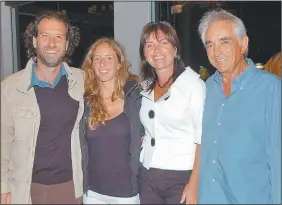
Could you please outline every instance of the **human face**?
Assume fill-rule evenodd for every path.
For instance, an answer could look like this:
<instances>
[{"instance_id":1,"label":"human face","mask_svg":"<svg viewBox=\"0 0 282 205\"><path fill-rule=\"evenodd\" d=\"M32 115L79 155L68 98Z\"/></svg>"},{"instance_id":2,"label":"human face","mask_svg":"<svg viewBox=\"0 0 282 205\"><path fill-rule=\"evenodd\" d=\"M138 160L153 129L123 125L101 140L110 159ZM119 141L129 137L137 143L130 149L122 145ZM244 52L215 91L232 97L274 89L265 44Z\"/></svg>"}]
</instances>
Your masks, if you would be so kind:
<instances>
[{"instance_id":1,"label":"human face","mask_svg":"<svg viewBox=\"0 0 282 205\"><path fill-rule=\"evenodd\" d=\"M92 66L94 70L95 73L101 82L106 82L113 81L118 72L118 71L120 67L117 56L115 52L108 43L103 43L99 45L98 45L94 51L92 61Z\"/></svg>"},{"instance_id":2,"label":"human face","mask_svg":"<svg viewBox=\"0 0 282 205\"><path fill-rule=\"evenodd\" d=\"M146 40L144 48L144 53L146 61L157 71L155 72L161 72L164 70L168 70L172 72L173 71L174 59L176 55L176 49L167 39L163 32L159 31L157 34L157 38L155 34L156 33L151 33L147 39Z\"/></svg>"},{"instance_id":3,"label":"human face","mask_svg":"<svg viewBox=\"0 0 282 205\"><path fill-rule=\"evenodd\" d=\"M68 43L66 39L67 29L64 23L55 19L45 19L41 20L38 26L38 36L33 38L33 44L37 52L39 62L43 63L45 66L50 67L56 67L62 62L66 52L68 45Z\"/></svg>"},{"instance_id":4,"label":"human face","mask_svg":"<svg viewBox=\"0 0 282 205\"><path fill-rule=\"evenodd\" d=\"M220 20L222 21L217 21L211 24L206 31L205 40L205 45L208 57L210 62L222 75L231 76L240 69L242 69L241 66L245 63L244 58L244 54L247 48L248 42L248 37L244 36L239 43L238 37L234 33L234 26L231 22Z\"/></svg>"}]
</instances>

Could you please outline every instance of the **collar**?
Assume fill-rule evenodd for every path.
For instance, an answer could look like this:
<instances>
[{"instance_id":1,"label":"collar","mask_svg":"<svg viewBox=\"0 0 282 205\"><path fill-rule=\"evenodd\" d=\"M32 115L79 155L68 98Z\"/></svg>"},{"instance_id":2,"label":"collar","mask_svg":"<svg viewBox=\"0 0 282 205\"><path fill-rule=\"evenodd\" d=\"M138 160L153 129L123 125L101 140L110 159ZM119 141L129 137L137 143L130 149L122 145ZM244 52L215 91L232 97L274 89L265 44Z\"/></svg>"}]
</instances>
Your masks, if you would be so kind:
<instances>
[{"instance_id":1,"label":"collar","mask_svg":"<svg viewBox=\"0 0 282 205\"><path fill-rule=\"evenodd\" d=\"M134 79L129 79L125 84L123 89L125 96L129 94L131 92L136 88L137 88L138 84Z\"/></svg>"},{"instance_id":2,"label":"collar","mask_svg":"<svg viewBox=\"0 0 282 205\"><path fill-rule=\"evenodd\" d=\"M239 86L241 90L249 81L250 77L254 75L257 69L254 64L252 60L248 58L246 58L245 61L247 62L248 66L246 70L238 75L237 77L232 80L232 90L231 92L235 91ZM217 82L218 84L222 85L222 75L217 70L213 76L213 80Z\"/></svg>"},{"instance_id":3,"label":"collar","mask_svg":"<svg viewBox=\"0 0 282 205\"><path fill-rule=\"evenodd\" d=\"M40 87L47 87L54 88L61 78L61 77L65 75L67 76L67 73L66 73L64 65L62 63L61 69L57 77L56 78L55 82L52 84L50 84L50 83L39 80L37 76L36 77L35 68L36 64L34 61L32 65L32 70L31 83L28 89L29 89L34 86L36 85Z\"/></svg>"},{"instance_id":4,"label":"collar","mask_svg":"<svg viewBox=\"0 0 282 205\"><path fill-rule=\"evenodd\" d=\"M194 83L192 82L198 79L199 79L200 75L194 71L191 67L187 66L185 69L172 84L170 88L168 89L168 93L170 96L171 88L174 87L186 95L187 91L187 86L189 86L189 83ZM148 80L146 80L141 83L143 90L141 91L141 95L147 98L152 99L153 99L153 92L152 92L148 90L149 86L152 81ZM162 97L166 98L168 96L166 95Z\"/></svg>"},{"instance_id":5,"label":"collar","mask_svg":"<svg viewBox=\"0 0 282 205\"><path fill-rule=\"evenodd\" d=\"M32 74L33 64L36 62L32 59L30 59L27 63L26 67L21 71L21 73L19 77L19 81L15 83L18 91L28 94L32 89L29 89L31 84L32 78ZM77 80L74 74L73 73L73 69L70 67L64 62L63 61L63 66L65 70L67 78L68 79L69 89L72 88L77 81Z\"/></svg>"},{"instance_id":6,"label":"collar","mask_svg":"<svg viewBox=\"0 0 282 205\"><path fill-rule=\"evenodd\" d=\"M252 60L248 58L246 58L245 61L246 61L248 65L247 69L231 81L237 82L237 83L241 81L250 74L252 73L255 68L255 66ZM222 82L222 76L218 70L217 69L214 75L213 74L213 78L217 83Z\"/></svg>"},{"instance_id":7,"label":"collar","mask_svg":"<svg viewBox=\"0 0 282 205\"><path fill-rule=\"evenodd\" d=\"M185 71L183 71L172 85L173 86L180 90L187 90L187 85L189 85L189 83L193 83L193 81L198 80L200 76L200 75L193 70L193 69L188 66L185 69Z\"/></svg>"}]
</instances>

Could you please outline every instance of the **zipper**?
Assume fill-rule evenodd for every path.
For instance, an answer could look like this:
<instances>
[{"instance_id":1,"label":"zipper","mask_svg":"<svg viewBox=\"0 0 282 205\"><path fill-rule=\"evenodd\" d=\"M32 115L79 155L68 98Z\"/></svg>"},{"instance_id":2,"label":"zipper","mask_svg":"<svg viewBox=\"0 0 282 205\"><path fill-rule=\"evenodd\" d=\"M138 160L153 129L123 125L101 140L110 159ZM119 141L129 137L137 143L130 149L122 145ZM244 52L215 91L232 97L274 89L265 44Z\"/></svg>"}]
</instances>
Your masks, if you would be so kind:
<instances>
[{"instance_id":1,"label":"zipper","mask_svg":"<svg viewBox=\"0 0 282 205\"><path fill-rule=\"evenodd\" d=\"M129 115L125 109L126 106L128 101L127 98L128 98L130 93L137 87L137 82L126 94L124 100L125 98L124 107L124 112L130 123L130 138L132 142L131 136L132 138L132 122ZM130 151L130 155L132 155L131 149L129 151ZM130 149L131 147L131 146L130 144Z\"/></svg>"},{"instance_id":2,"label":"zipper","mask_svg":"<svg viewBox=\"0 0 282 205\"><path fill-rule=\"evenodd\" d=\"M85 181L84 190L86 194L89 189L88 176L88 170L89 156L87 144L86 132L88 128L88 119L90 110L87 104L85 102L84 105L84 111L82 117L83 122L85 123L84 126L82 139L84 144L83 143L83 148L84 152L83 157L85 169ZM88 160L87 158L88 155Z\"/></svg>"},{"instance_id":3,"label":"zipper","mask_svg":"<svg viewBox=\"0 0 282 205\"><path fill-rule=\"evenodd\" d=\"M124 112L129 121L130 125L130 139L132 142L131 136L132 138L132 122L129 116L129 112L128 114L127 111L126 112L124 108ZM130 153L130 155L132 155L131 150L132 149L129 149ZM126 102L125 103L126 105ZM131 145L130 146L131 148Z\"/></svg>"}]
</instances>

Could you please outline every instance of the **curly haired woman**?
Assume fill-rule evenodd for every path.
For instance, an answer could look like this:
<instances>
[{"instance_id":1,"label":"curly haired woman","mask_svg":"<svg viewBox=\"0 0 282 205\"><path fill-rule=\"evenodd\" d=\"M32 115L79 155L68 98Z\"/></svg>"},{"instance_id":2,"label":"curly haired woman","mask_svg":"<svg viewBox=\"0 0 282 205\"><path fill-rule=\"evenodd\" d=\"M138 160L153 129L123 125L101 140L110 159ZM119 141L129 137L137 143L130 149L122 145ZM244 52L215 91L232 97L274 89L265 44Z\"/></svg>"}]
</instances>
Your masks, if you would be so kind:
<instances>
[{"instance_id":1,"label":"curly haired woman","mask_svg":"<svg viewBox=\"0 0 282 205\"><path fill-rule=\"evenodd\" d=\"M277 53L269 59L267 63L264 66L265 70L274 74L280 77L281 77L281 52L279 52Z\"/></svg>"},{"instance_id":2,"label":"curly haired woman","mask_svg":"<svg viewBox=\"0 0 282 205\"><path fill-rule=\"evenodd\" d=\"M108 38L102 38L94 43L87 54L82 67L85 72L85 113L80 125L81 133L81 141L84 147L82 151L84 172L84 204L138 204L139 202L137 177L139 168L139 158L141 146L142 128L139 118L139 112L141 104L141 98L138 80L137 76L131 75L128 69L128 65L121 47L116 41Z\"/></svg>"}]
</instances>

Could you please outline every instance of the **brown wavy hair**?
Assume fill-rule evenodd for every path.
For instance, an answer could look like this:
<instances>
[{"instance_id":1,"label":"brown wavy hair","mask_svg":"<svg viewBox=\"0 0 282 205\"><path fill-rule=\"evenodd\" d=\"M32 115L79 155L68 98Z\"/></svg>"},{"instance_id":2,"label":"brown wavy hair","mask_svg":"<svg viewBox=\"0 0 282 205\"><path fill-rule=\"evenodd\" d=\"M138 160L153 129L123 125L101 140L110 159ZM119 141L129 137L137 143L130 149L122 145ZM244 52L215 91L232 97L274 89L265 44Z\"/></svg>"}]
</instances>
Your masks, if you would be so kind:
<instances>
[{"instance_id":1,"label":"brown wavy hair","mask_svg":"<svg viewBox=\"0 0 282 205\"><path fill-rule=\"evenodd\" d=\"M139 48L139 52L141 61L141 70L143 74L144 80L148 80L150 83L148 89L151 92L154 88L158 79L158 78L157 74L155 70L146 60L144 52L144 48L146 44L146 40L148 39L151 34L154 34L157 39L159 40L159 32L162 32L165 36L169 43L175 48L177 53L175 58L174 59L173 78L173 82L177 79L180 74L185 70L185 65L181 57L180 44L179 39L175 30L172 25L168 22L162 21L158 22L150 22L145 25L141 33Z\"/></svg>"},{"instance_id":2,"label":"brown wavy hair","mask_svg":"<svg viewBox=\"0 0 282 205\"><path fill-rule=\"evenodd\" d=\"M88 126L91 130L95 129L100 125L105 125L105 121L109 116L107 109L103 101L103 96L102 98L101 91L100 82L93 68L93 55L95 51L98 46L104 44L108 44L114 51L120 65L120 68L116 77L116 84L115 89L111 97L112 102L120 98L124 98L123 88L128 79L132 79L136 81L139 86L139 81L137 76L132 74L129 72L130 64L126 60L123 48L118 42L110 38L101 38L96 41L90 48L86 56L82 65L82 68L85 72L85 98L88 104L91 108L88 120Z\"/></svg>"},{"instance_id":3,"label":"brown wavy hair","mask_svg":"<svg viewBox=\"0 0 282 205\"><path fill-rule=\"evenodd\" d=\"M33 45L33 37L37 37L38 33L38 26L42 19L55 19L59 21L64 23L67 29L67 32L66 37L68 42L69 40L68 48L64 57L63 61L69 63L71 62L70 57L73 53L75 49L79 44L80 38L80 32L79 28L70 24L66 16L60 12L54 11L44 11L36 15L35 20L30 23L27 27L24 33L23 32L24 45L26 49L28 59L29 58L31 58L36 61L37 54L36 50Z\"/></svg>"},{"instance_id":4,"label":"brown wavy hair","mask_svg":"<svg viewBox=\"0 0 282 205\"><path fill-rule=\"evenodd\" d=\"M274 74L278 76L282 77L281 74L281 52L279 52L277 53L269 59L269 60L264 66L265 70Z\"/></svg>"}]
</instances>

